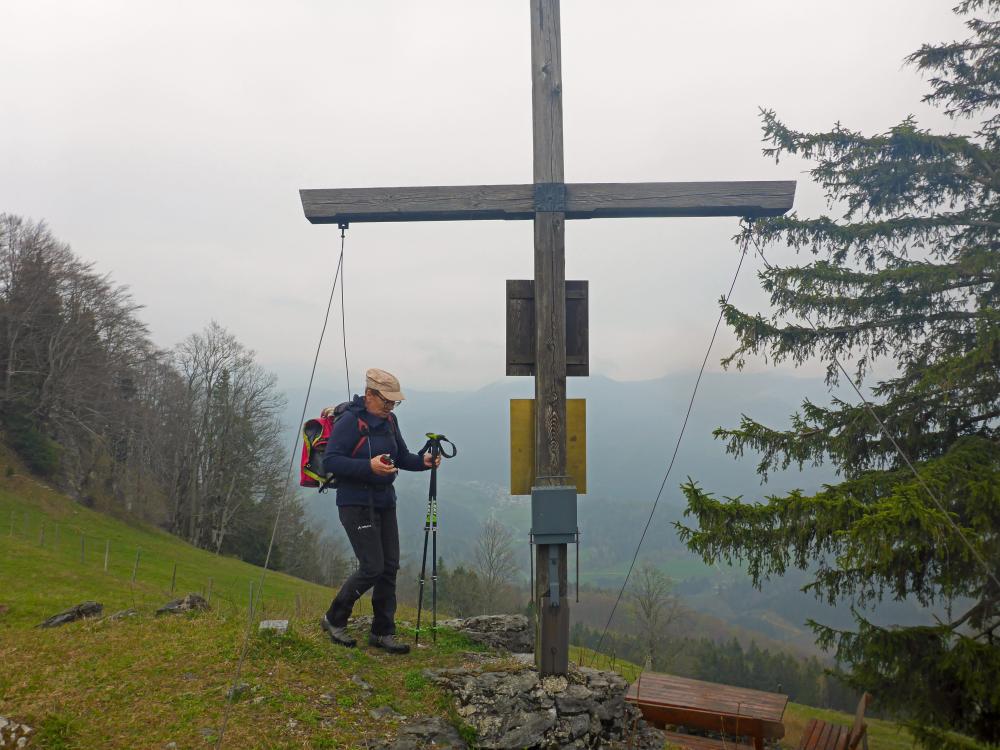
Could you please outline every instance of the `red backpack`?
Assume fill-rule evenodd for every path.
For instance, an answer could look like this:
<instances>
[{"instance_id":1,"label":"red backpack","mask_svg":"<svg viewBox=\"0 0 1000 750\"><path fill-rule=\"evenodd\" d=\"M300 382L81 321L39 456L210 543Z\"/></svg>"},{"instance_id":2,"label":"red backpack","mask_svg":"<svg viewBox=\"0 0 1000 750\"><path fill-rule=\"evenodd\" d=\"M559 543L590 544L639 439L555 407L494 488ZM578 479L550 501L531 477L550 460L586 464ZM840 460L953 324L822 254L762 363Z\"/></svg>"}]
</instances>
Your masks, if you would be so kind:
<instances>
[{"instance_id":1,"label":"red backpack","mask_svg":"<svg viewBox=\"0 0 1000 750\"><path fill-rule=\"evenodd\" d=\"M320 417L306 421L302 429L303 443L300 470L300 485L304 487L316 487L321 493L330 487L336 487L337 478L333 475L326 473L323 468L323 458L334 424L346 413L351 402L343 402L332 408L324 409ZM358 426L361 437L350 454L353 458L368 439L368 424L358 416Z\"/></svg>"}]
</instances>

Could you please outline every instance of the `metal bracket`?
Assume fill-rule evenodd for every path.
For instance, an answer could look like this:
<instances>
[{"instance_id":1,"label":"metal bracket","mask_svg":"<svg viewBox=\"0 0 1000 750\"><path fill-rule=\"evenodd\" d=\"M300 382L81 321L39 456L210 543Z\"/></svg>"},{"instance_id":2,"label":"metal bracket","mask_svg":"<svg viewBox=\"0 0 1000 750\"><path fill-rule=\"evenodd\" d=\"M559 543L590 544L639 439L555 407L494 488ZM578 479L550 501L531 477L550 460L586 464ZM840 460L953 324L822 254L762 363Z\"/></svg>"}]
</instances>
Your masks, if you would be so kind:
<instances>
[{"instance_id":1,"label":"metal bracket","mask_svg":"<svg viewBox=\"0 0 1000 750\"><path fill-rule=\"evenodd\" d=\"M536 183L534 186L534 207L536 212L566 212L566 197L567 193L565 183Z\"/></svg>"},{"instance_id":2,"label":"metal bracket","mask_svg":"<svg viewBox=\"0 0 1000 750\"><path fill-rule=\"evenodd\" d=\"M548 546L548 560L549 600L550 606L556 608L560 607L559 588L559 547L553 544Z\"/></svg>"}]
</instances>

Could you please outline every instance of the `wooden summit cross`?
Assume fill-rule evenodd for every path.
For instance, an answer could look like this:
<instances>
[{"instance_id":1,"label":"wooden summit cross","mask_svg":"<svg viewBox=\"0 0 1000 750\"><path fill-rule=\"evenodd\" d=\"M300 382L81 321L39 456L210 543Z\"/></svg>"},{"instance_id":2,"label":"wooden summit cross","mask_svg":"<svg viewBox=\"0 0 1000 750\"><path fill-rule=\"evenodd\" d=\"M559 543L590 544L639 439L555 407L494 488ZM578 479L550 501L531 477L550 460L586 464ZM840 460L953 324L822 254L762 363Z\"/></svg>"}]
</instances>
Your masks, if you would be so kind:
<instances>
[{"instance_id":1,"label":"wooden summit cross","mask_svg":"<svg viewBox=\"0 0 1000 750\"><path fill-rule=\"evenodd\" d=\"M535 391L535 477L532 490L533 520L537 509L564 507L567 490L572 498L572 522L575 526L575 491L566 475L566 317L564 223L566 219L631 217L730 216L776 216L792 208L795 181L623 183L564 183L559 0L530 0L534 184L300 190L305 216L311 223L346 225L351 222L499 219L530 219L534 221ZM536 640L536 661L542 674L565 674L568 668L569 612L567 594L567 542L550 543L536 536L537 577L534 596L540 631ZM566 527L549 539L563 539L577 530Z\"/></svg>"}]
</instances>

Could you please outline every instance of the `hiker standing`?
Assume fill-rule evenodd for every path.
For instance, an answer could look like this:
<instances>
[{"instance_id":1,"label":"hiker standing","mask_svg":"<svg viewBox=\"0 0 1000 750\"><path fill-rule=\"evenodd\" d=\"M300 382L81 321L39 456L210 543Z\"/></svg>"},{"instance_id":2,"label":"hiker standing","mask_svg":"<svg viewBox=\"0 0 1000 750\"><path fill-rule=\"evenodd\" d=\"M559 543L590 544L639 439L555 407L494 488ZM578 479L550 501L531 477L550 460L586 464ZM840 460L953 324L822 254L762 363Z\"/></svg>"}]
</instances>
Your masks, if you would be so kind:
<instances>
[{"instance_id":1,"label":"hiker standing","mask_svg":"<svg viewBox=\"0 0 1000 750\"><path fill-rule=\"evenodd\" d=\"M380 368L366 371L365 396L355 396L345 412L334 424L323 458L323 470L337 477L336 500L340 520L347 534L358 562L358 568L344 583L320 623L334 643L348 647L356 646L356 640L347 634L346 625L355 603L367 590L372 589L373 622L368 644L396 654L409 653L409 646L395 640L396 580L400 557L394 482L398 469L421 471L431 468L431 456L410 453L403 439L393 409L405 398L396 377Z\"/></svg>"}]
</instances>

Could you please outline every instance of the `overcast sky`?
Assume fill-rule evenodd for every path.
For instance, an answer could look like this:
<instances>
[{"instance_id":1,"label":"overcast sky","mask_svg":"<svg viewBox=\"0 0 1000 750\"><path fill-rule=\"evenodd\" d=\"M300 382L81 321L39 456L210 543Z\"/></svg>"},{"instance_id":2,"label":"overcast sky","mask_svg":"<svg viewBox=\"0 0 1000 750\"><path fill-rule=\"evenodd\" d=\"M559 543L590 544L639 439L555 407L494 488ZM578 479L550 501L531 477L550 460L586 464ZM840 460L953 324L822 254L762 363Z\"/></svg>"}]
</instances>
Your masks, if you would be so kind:
<instances>
[{"instance_id":1,"label":"overcast sky","mask_svg":"<svg viewBox=\"0 0 1000 750\"><path fill-rule=\"evenodd\" d=\"M213 318L232 331L292 388L305 385L339 249L339 231L303 219L299 188L526 183L532 179L528 0L329 0L310 2L189 2L4 0L0 68L0 210L46 221L77 253L130 288L157 344L169 347ZM952 128L940 113L919 103L928 85L901 61L920 44L965 36L948 0L725 0L690 2L659 0L564 0L562 7L565 171L567 182L798 179L796 210L807 215L823 211L822 197L796 161L775 164L761 156L758 107L772 108L796 129L826 129L838 120L857 130L883 131L912 112L927 127ZM347 233L346 290L348 345L354 379L367 365L391 369L408 386L423 389L477 388L504 375L504 279L532 276L531 222L357 224ZM590 279L591 372L621 379L647 378L698 366L717 314L717 301L735 271L735 219L612 219L567 222L567 278ZM344 383L337 309L321 362L324 383ZM753 263L736 289L737 304L765 310ZM714 368L733 340L726 337L710 361Z\"/></svg>"}]
</instances>

